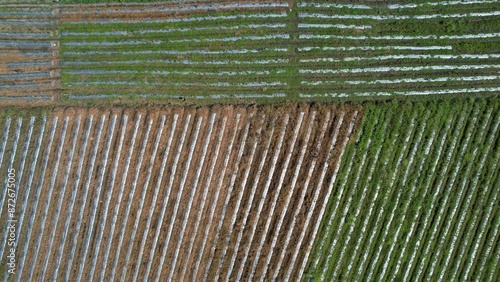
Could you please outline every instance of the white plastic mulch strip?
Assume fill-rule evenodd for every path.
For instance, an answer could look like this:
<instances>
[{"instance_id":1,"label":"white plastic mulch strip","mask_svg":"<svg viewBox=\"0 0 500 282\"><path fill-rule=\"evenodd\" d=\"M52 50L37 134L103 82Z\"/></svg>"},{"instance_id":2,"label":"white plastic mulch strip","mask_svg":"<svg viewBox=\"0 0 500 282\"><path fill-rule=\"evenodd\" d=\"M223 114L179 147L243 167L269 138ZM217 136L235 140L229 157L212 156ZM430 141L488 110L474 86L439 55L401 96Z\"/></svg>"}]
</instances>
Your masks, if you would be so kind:
<instances>
[{"instance_id":1,"label":"white plastic mulch strip","mask_svg":"<svg viewBox=\"0 0 500 282\"><path fill-rule=\"evenodd\" d=\"M299 23L298 26L298 28L330 28L349 29L372 29L372 26L366 25L354 25L334 24L315 24Z\"/></svg>"},{"instance_id":2,"label":"white plastic mulch strip","mask_svg":"<svg viewBox=\"0 0 500 282\"><path fill-rule=\"evenodd\" d=\"M53 98L52 96L46 95L33 95L31 96L0 96L0 100L52 100Z\"/></svg>"},{"instance_id":3,"label":"white plastic mulch strip","mask_svg":"<svg viewBox=\"0 0 500 282\"><path fill-rule=\"evenodd\" d=\"M424 19L447 18L454 18L475 17L479 17L496 16L500 15L500 11L491 11L493 12L488 12L476 13L478 12L459 14L443 14L421 15L388 15L384 16L378 15L351 15L329 14L307 13L299 13L299 18L304 18L327 19L361 19L384 20L394 20L417 19Z\"/></svg>"},{"instance_id":4,"label":"white plastic mulch strip","mask_svg":"<svg viewBox=\"0 0 500 282\"><path fill-rule=\"evenodd\" d=\"M418 4L398 4L388 5L387 8L390 9L414 8L425 6L439 6L458 5L462 5L481 4L498 3L498 1L496 0L469 0L465 1L448 1L434 2L430 2Z\"/></svg>"},{"instance_id":5,"label":"white plastic mulch strip","mask_svg":"<svg viewBox=\"0 0 500 282\"><path fill-rule=\"evenodd\" d=\"M408 55L391 55L372 57L348 57L340 59L330 58L303 59L300 60L300 62L343 62L353 61L390 60L413 59L481 59L500 58L500 54L472 54L450 55L426 55L410 54Z\"/></svg>"},{"instance_id":6,"label":"white plastic mulch strip","mask_svg":"<svg viewBox=\"0 0 500 282\"><path fill-rule=\"evenodd\" d=\"M113 42L87 42L83 41L79 42L69 42L63 44L69 46L109 46L132 45L158 45L168 43L174 43L195 42L199 43L204 42L233 42L243 40L249 40L256 41L260 40L281 39L289 39L291 35L287 34L270 34L272 35L258 36L240 36L236 37L214 38L208 38L200 39L192 38L188 39L166 40L133 40Z\"/></svg>"},{"instance_id":7,"label":"white plastic mulch strip","mask_svg":"<svg viewBox=\"0 0 500 282\"><path fill-rule=\"evenodd\" d=\"M254 94L251 93L247 94L214 94L203 96L185 96L170 94L140 94L136 96L143 98L149 98L153 97L180 99L178 98L195 99L209 99L232 98L279 98L288 96L284 93L262 94ZM68 95L67 97L71 99L95 99L110 98L114 98L119 95L96 94L94 95Z\"/></svg>"},{"instance_id":8,"label":"white plastic mulch strip","mask_svg":"<svg viewBox=\"0 0 500 282\"><path fill-rule=\"evenodd\" d=\"M49 86L52 84L50 83L37 84L35 83L30 83L28 84L8 85L0 85L0 89L14 89L31 88L35 88L40 87Z\"/></svg>"},{"instance_id":9,"label":"white plastic mulch strip","mask_svg":"<svg viewBox=\"0 0 500 282\"><path fill-rule=\"evenodd\" d=\"M469 93L488 92L495 92L500 91L500 87L492 87L488 88L475 88L457 89L435 90L413 91L405 91L383 92L364 92L342 93L335 93L313 94L299 94L299 96L303 98L322 97L340 97L363 96L382 96L403 95L407 96L414 95L426 95L449 94Z\"/></svg>"},{"instance_id":10,"label":"white plastic mulch strip","mask_svg":"<svg viewBox=\"0 0 500 282\"><path fill-rule=\"evenodd\" d=\"M53 35L49 32L32 33L32 32L21 33L17 32L0 32L0 36L17 37L49 37Z\"/></svg>"},{"instance_id":11,"label":"white plastic mulch strip","mask_svg":"<svg viewBox=\"0 0 500 282\"><path fill-rule=\"evenodd\" d=\"M413 83L437 82L458 81L474 81L493 80L500 79L500 76L491 75L493 76L480 76L458 77L449 77L427 78L414 78L396 79L390 80L388 79L368 81L364 80L336 81L301 81L301 84L306 85L321 85L344 84L358 85L385 84Z\"/></svg>"},{"instance_id":12,"label":"white plastic mulch strip","mask_svg":"<svg viewBox=\"0 0 500 282\"><path fill-rule=\"evenodd\" d=\"M21 67L40 66L48 66L52 65L52 61L34 61L30 62L22 62L10 63L6 63L7 67Z\"/></svg>"},{"instance_id":13,"label":"white plastic mulch strip","mask_svg":"<svg viewBox=\"0 0 500 282\"><path fill-rule=\"evenodd\" d=\"M120 54L124 55L135 54L139 55L156 54L180 55L193 54L209 55L222 54L240 54L255 53L259 53L267 51L278 52L286 52L289 50L286 48L263 48L261 49L234 49L213 51L207 50L188 50L184 51L174 50L165 50L153 51L149 50L145 51L94 51L78 52L76 51L64 52L64 55L79 55L77 56L86 55L109 55Z\"/></svg>"},{"instance_id":14,"label":"white plastic mulch strip","mask_svg":"<svg viewBox=\"0 0 500 282\"><path fill-rule=\"evenodd\" d=\"M161 23L194 22L210 21L231 20L243 19L262 18L286 18L288 14L284 13L274 13L272 14L242 14L238 15L218 16L192 17L194 18L170 18L162 20L133 20L129 21L117 20L110 20L88 21L75 21L65 22L65 24L98 24L121 23Z\"/></svg>"},{"instance_id":15,"label":"white plastic mulch strip","mask_svg":"<svg viewBox=\"0 0 500 282\"><path fill-rule=\"evenodd\" d=\"M364 5L341 4L327 3L304 2L303 2L297 4L297 7L306 7L325 8L341 8L360 9L372 9L370 6Z\"/></svg>"},{"instance_id":16,"label":"white plastic mulch strip","mask_svg":"<svg viewBox=\"0 0 500 282\"><path fill-rule=\"evenodd\" d=\"M73 75L89 75L112 74L141 74L164 75L216 75L220 76L229 75L262 75L279 74L287 72L282 69L275 69L277 70L267 71L230 71L208 72L186 71L139 71L125 70L121 71L115 70L92 70L70 71L66 72L66 74Z\"/></svg>"},{"instance_id":17,"label":"white plastic mulch strip","mask_svg":"<svg viewBox=\"0 0 500 282\"><path fill-rule=\"evenodd\" d=\"M62 9L61 14L87 14L104 13L108 14L117 13L126 13L149 12L164 12L168 13L177 12L189 11L208 10L221 10L230 9L249 8L247 9L256 8L265 8L288 7L288 3L274 2L276 3L245 3L223 4L197 5L184 5L177 7L169 8L165 7L150 7L146 6L142 8L138 9L121 8L119 9L103 9L83 11L78 11Z\"/></svg>"},{"instance_id":18,"label":"white plastic mulch strip","mask_svg":"<svg viewBox=\"0 0 500 282\"><path fill-rule=\"evenodd\" d=\"M316 47L308 46L306 47L299 47L297 50L300 52L306 52L315 50L330 51L353 51L360 50L364 51L385 50L410 50L414 51L437 50L452 50L452 46L363 46L341 47Z\"/></svg>"},{"instance_id":19,"label":"white plastic mulch strip","mask_svg":"<svg viewBox=\"0 0 500 282\"><path fill-rule=\"evenodd\" d=\"M319 69L315 70L307 69L300 69L299 72L304 74L311 73L311 74L320 73L326 74L327 73L354 73L377 72L405 71L437 70L471 70L493 68L500 68L500 65L436 65L434 66L428 66L406 67L387 67L367 68L345 69Z\"/></svg>"},{"instance_id":20,"label":"white plastic mulch strip","mask_svg":"<svg viewBox=\"0 0 500 282\"><path fill-rule=\"evenodd\" d=\"M158 63L173 64L196 65L223 65L234 64L238 65L245 64L272 64L287 63L290 61L287 59L269 59L267 60L253 60L249 61L231 60L219 60L203 61L181 60L140 60L118 61L84 61L66 62L62 62L62 65L66 66L87 65L100 65L105 64L109 65L122 64L131 64Z\"/></svg>"},{"instance_id":21,"label":"white plastic mulch strip","mask_svg":"<svg viewBox=\"0 0 500 282\"><path fill-rule=\"evenodd\" d=\"M351 36L329 35L324 35L302 34L299 35L299 39L340 39L363 40L409 40L432 39L479 39L500 37L500 33L481 33L479 34L451 35L433 35L411 36L406 36L402 35L394 36Z\"/></svg>"},{"instance_id":22,"label":"white plastic mulch strip","mask_svg":"<svg viewBox=\"0 0 500 282\"><path fill-rule=\"evenodd\" d=\"M273 28L282 28L286 27L286 23L278 23L276 24L252 24L246 25L224 26L200 27L177 28L159 29L144 29L132 31L121 31L99 32L61 32L61 36L78 36L111 35L120 35L125 36L136 33L140 34L159 33L187 32L195 31L216 30L222 30L245 29Z\"/></svg>"},{"instance_id":23,"label":"white plastic mulch strip","mask_svg":"<svg viewBox=\"0 0 500 282\"><path fill-rule=\"evenodd\" d=\"M245 87L253 87L274 86L287 85L287 83L278 81L272 82L260 82L238 83L223 82L207 83L183 82L175 83L177 82L163 83L151 83L147 82L127 81L97 81L93 82L83 81L74 82L68 83L68 85L82 86L93 85L143 85L150 86L148 85L157 86L167 86L165 85L174 86L209 86L228 87L232 86Z\"/></svg>"}]
</instances>

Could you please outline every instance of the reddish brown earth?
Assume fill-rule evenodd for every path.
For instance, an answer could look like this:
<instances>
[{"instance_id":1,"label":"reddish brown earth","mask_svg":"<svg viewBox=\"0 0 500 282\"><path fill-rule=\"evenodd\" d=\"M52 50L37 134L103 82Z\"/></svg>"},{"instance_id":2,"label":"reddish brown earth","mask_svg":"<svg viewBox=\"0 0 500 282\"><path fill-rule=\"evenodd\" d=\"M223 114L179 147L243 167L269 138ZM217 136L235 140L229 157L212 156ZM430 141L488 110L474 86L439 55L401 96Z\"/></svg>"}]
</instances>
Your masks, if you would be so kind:
<instances>
[{"instance_id":1,"label":"reddish brown earth","mask_svg":"<svg viewBox=\"0 0 500 282\"><path fill-rule=\"evenodd\" d=\"M61 8L61 22L81 21L91 21L108 20L113 19L126 21L139 20L163 20L175 18L183 18L198 14L206 14L210 12L234 12L245 11L245 12L266 10L267 11L286 11L287 7L246 8L248 7L236 8L201 9L201 7L193 11L191 10L164 12L166 11L155 11L155 9L180 8L187 6L201 6L214 5L213 2L200 1L198 2L190 2L186 3L182 2L174 3L151 3L147 5L108 5L104 6L96 5L88 6L83 9L81 5L74 6L65 6ZM250 2L242 1L224 1L222 2L217 2L217 5L238 4L247 4ZM251 3L274 3L276 2L265 0L253 1ZM125 9L128 10L139 10L138 12L121 11ZM148 11L139 11L145 8L149 9Z\"/></svg>"},{"instance_id":2,"label":"reddish brown earth","mask_svg":"<svg viewBox=\"0 0 500 282\"><path fill-rule=\"evenodd\" d=\"M218 106L199 108L144 108L80 109L76 108L56 109L49 115L28 204L28 213L33 209L36 186L40 178L40 166L45 153L53 117L58 115L59 121L42 187L21 280L27 280L30 267L34 264L33 280L40 280L46 256L50 253L44 279L51 279L58 267L57 280L65 280L73 239L77 232L75 255L68 279L75 281L85 256L82 279L88 281L94 254L99 243L93 279L99 281L102 267L106 267L104 280L111 280L113 263L118 260L113 279L120 279L125 266L125 280L130 282L137 271L138 277L145 277L150 254L154 252L149 278L153 280L161 268L160 280L202 280L206 271L208 280L214 280L220 263L220 279L226 280L239 231L243 234L230 279L235 280L246 248L250 247L249 255L243 267L242 280L248 280L261 238L265 238L254 277L271 279L284 244L286 234L293 227L292 239L286 249L284 265L288 267L300 233L305 232L304 242L309 242L322 205L342 147L335 145L332 158L328 159L328 149L341 113L346 114L340 130L338 144L349 136L348 127L356 109L348 106L336 107L301 105L283 107L263 107ZM61 240L69 213L71 196L74 188L84 133L91 114L94 118L84 158L83 166L65 242ZM51 199L47 196L51 177L54 170L64 117L69 118L66 136ZM62 188L78 114L82 117L67 186ZM295 188L291 189L293 176L306 136L309 124L313 126ZM267 273L262 273L282 210L285 215ZM102 116L106 116L91 178L88 177L91 156L95 149L98 125ZM124 171L136 120L140 113L141 119L127 176ZM106 140L112 137L100 195L97 195L99 174L102 168ZM42 215L49 200L50 204L36 261L32 261L41 227ZM303 203L299 206L300 195L303 191L310 165L315 158L316 164ZM313 196L318 191L320 195L307 230L304 230L305 217L311 208ZM38 119L33 135L27 160L26 172L30 166L40 123ZM77 218L84 201L85 183L90 181L81 227L77 230ZM151 119L152 123L141 166L136 171L148 124ZM18 258L24 246L28 219L27 213L21 232L21 239L17 251ZM121 133L124 115L128 117L123 145L118 159L118 143ZM172 185L163 222L158 221L170 181ZM166 152L168 156L159 190L155 191L163 158ZM278 156L278 140L283 129L286 114L290 117ZM169 151L165 152L175 114L178 118ZM126 212L133 181L137 176L137 183L127 219ZM91 207L98 197L95 221L90 235ZM301 111L304 115L293 149L293 136ZM325 163L330 163L323 184L319 186L318 182ZM118 217L112 237L111 225L113 213L119 205ZM278 186L288 154L290 160L282 185ZM117 256L121 226L125 221L125 227L122 246ZM190 117L183 146L179 149L181 136L189 115ZM256 175L260 161L266 157L260 178L257 183ZM247 225L243 228L244 210L248 205L250 209ZM114 133L109 136L112 115L117 115ZM327 129L318 151L319 136L324 123ZM135 239L131 240L134 224L141 212ZM57 265L57 252L64 242L61 263ZM153 251L154 236L161 224L158 243ZM296 209L300 210L295 226L291 226L293 214ZM158 136L159 144L155 159L150 160ZM116 161L117 165L116 179L111 186L112 171ZM100 225L106 219L101 240L97 241ZM276 154L277 160L274 174L270 177L272 161ZM216 192L219 193L210 224L210 210L215 200ZM296 262L306 259L304 250L300 249ZM272 199L279 189L275 210L271 210ZM118 201L121 182L125 181L122 200ZM250 190L256 186L254 201L249 203ZM166 117L162 134L158 135L162 116ZM56 204L64 194L60 212L56 213ZM290 204L284 211L287 194L292 193ZM257 217L257 208L262 197L263 202L261 214ZM13 118L8 146L12 140L15 122ZM145 188L145 196L142 212L138 209ZM211 114L215 114L213 128L209 136ZM264 199L263 192L269 177L269 191ZM52 246L48 245L53 228L56 228ZM149 184L145 185L150 163L152 164ZM269 230L264 234L265 224L271 213ZM90 238L88 252L84 254L85 239ZM257 145L252 164L250 158L255 141ZM196 230L197 214L203 205L203 210ZM178 149L180 153L176 171L173 170ZM248 178L244 192L241 187L248 170ZM270 139L269 152L264 156L265 144ZM152 212L148 233L144 235L147 228L150 208ZM240 207L236 205L239 193L243 193ZM110 244L109 257L104 261L105 250ZM201 126L196 140L196 125L200 120ZM108 214L104 212L105 202L109 198ZM234 212L236 216L235 227L230 226ZM227 241L228 245L226 256L221 253ZM251 244L250 237L253 226L256 231ZM25 183L29 173L24 173L21 183ZM202 205L202 198L206 188L206 203ZM160 260L164 250L166 255L162 266ZM220 149L216 160L216 149L220 139ZM171 242L165 242L171 228ZM129 247L131 251L130 259L125 261ZM207 149L204 161L202 154L205 144ZM199 181L194 182L200 165ZM159 194L155 204L152 199L155 193ZM199 262L200 267L195 274L194 266ZM209 228L208 236L204 236L204 228ZM141 245L145 246L138 262ZM2 131L5 121L3 117L0 123ZM292 278L299 275L295 267ZM23 124L29 124L29 118L24 118ZM222 227L218 228L219 221L223 216ZM262 132L257 135L262 121ZM21 156L16 155L16 166ZM181 229L186 219L186 230ZM226 156L229 162L224 170ZM57 226L52 224L58 216ZM224 118L227 122L222 132ZM25 191L21 187L20 198ZM174 215L176 203L179 209ZM211 260L212 246L215 251ZM189 163L191 147L193 152ZM204 240L206 248L201 249ZM229 151L233 136L233 146ZM192 250L188 252L192 240ZM246 140L244 135L248 128Z\"/></svg>"}]
</instances>

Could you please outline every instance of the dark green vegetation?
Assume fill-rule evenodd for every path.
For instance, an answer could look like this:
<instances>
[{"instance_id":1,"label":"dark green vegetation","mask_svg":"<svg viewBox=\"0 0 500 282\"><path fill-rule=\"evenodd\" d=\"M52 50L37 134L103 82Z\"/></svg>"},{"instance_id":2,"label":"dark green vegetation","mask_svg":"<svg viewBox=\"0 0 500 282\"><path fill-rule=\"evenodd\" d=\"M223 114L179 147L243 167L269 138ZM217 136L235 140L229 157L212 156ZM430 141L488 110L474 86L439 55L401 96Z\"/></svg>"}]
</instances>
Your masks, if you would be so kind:
<instances>
[{"instance_id":1,"label":"dark green vegetation","mask_svg":"<svg viewBox=\"0 0 500 282\"><path fill-rule=\"evenodd\" d=\"M433 281L494 281L498 277L500 212L498 208L498 198L500 191L499 161L500 153L500 103L498 99L472 99L464 100L453 99L437 102L392 103L381 105L367 105L362 125L355 142L347 146L329 202L304 275L305 280L346 281L414 281L424 278Z\"/></svg>"}]
</instances>

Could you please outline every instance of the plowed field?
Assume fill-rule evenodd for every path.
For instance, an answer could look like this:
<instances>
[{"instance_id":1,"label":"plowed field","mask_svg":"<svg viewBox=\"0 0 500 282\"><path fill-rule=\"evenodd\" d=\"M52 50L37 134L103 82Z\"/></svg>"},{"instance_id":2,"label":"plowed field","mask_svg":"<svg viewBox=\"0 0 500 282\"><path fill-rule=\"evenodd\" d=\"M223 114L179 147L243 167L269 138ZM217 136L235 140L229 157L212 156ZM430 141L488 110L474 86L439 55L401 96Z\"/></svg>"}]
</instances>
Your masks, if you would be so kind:
<instances>
[{"instance_id":1,"label":"plowed field","mask_svg":"<svg viewBox=\"0 0 500 282\"><path fill-rule=\"evenodd\" d=\"M166 108L132 109L127 108L99 109L58 109L44 115L15 117L7 114L0 121L2 131L0 173L7 177L7 169L14 168L19 179L16 186L17 256L16 281L50 280L75 281L93 279L98 281L123 278L127 281L143 278L178 281L197 279L222 280L270 279L289 270L293 277L298 276L300 263L308 258L313 238L318 229L343 150L362 115L355 109L346 107L301 106L259 109L231 106L196 109ZM0 236L7 237L7 213L1 213L2 230ZM7 208L7 190L1 194L2 207ZM3 243L0 250L4 259L9 249Z\"/></svg>"}]
</instances>

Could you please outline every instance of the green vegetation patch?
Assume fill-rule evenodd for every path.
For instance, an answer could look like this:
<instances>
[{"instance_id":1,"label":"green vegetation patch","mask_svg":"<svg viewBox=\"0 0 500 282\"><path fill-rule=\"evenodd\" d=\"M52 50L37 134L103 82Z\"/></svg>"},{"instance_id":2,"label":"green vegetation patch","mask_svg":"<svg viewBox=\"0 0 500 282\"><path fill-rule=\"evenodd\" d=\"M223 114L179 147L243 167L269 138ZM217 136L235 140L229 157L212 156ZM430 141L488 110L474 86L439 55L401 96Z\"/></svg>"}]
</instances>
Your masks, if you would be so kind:
<instances>
[{"instance_id":1,"label":"green vegetation patch","mask_svg":"<svg viewBox=\"0 0 500 282\"><path fill-rule=\"evenodd\" d=\"M468 280L493 281L499 271L497 258L500 251L498 243L500 223L498 216L500 137L500 99L454 99L423 102L396 102L367 105L362 124L355 141L348 145L342 159L337 179L333 186L330 199L304 275L305 281L375 281L442 280L447 281Z\"/></svg>"}]
</instances>

